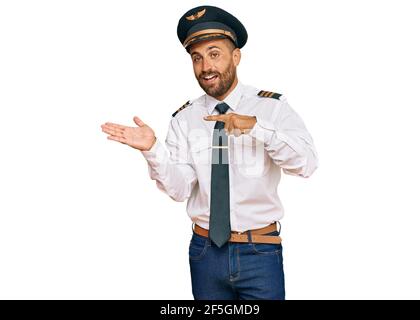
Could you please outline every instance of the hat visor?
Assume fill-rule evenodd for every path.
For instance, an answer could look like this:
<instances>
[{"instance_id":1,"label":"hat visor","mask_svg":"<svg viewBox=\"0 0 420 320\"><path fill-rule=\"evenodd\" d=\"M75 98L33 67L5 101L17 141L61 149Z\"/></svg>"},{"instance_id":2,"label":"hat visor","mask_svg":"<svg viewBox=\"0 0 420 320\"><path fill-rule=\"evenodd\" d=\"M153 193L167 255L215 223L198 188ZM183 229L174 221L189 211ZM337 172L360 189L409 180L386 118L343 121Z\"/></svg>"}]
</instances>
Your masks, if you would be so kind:
<instances>
[{"instance_id":1,"label":"hat visor","mask_svg":"<svg viewBox=\"0 0 420 320\"><path fill-rule=\"evenodd\" d=\"M229 39L233 41L231 38L226 35L222 34L206 34L208 35L203 35L192 39L186 44L185 45L186 50L189 51L190 47L194 44L205 41L217 39Z\"/></svg>"}]
</instances>

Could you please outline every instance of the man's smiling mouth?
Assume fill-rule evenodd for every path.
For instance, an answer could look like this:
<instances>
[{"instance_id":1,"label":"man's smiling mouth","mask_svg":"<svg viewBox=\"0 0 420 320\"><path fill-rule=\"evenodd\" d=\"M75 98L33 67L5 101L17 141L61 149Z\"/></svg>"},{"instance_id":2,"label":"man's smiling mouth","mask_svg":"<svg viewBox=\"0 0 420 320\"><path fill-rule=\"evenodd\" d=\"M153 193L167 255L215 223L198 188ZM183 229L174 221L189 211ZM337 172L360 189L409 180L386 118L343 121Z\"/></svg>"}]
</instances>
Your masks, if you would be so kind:
<instances>
[{"instance_id":1,"label":"man's smiling mouth","mask_svg":"<svg viewBox=\"0 0 420 320\"><path fill-rule=\"evenodd\" d=\"M213 74L206 76L202 77L202 80L206 83L211 83L215 81L218 77L218 75L214 74Z\"/></svg>"}]
</instances>

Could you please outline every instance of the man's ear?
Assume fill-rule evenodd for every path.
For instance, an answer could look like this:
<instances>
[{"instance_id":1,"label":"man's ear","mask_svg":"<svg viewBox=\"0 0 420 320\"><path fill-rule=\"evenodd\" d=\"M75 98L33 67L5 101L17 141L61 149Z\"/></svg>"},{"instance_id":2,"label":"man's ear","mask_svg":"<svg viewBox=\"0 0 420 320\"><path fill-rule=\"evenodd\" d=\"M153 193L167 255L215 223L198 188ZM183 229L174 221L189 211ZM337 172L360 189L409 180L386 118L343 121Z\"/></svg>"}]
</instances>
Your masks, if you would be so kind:
<instances>
[{"instance_id":1,"label":"man's ear","mask_svg":"<svg viewBox=\"0 0 420 320\"><path fill-rule=\"evenodd\" d=\"M239 64L241 59L241 52L239 48L236 48L232 51L233 61L236 68Z\"/></svg>"}]
</instances>

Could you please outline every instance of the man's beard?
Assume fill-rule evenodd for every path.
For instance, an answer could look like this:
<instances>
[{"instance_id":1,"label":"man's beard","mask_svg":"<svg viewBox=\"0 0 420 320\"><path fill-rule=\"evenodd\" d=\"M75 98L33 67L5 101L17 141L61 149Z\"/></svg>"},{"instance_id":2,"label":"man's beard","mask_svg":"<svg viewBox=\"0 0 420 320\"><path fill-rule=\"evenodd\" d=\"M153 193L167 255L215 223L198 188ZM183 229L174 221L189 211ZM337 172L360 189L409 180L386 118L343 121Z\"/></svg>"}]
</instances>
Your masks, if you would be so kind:
<instances>
[{"instance_id":1,"label":"man's beard","mask_svg":"<svg viewBox=\"0 0 420 320\"><path fill-rule=\"evenodd\" d=\"M236 75L236 69L232 63L230 63L225 72L221 73L215 71L203 72L197 79L201 88L209 95L213 97L219 97L224 95L231 87L235 79ZM207 85L203 83L203 77L214 74L218 76L217 83Z\"/></svg>"}]
</instances>

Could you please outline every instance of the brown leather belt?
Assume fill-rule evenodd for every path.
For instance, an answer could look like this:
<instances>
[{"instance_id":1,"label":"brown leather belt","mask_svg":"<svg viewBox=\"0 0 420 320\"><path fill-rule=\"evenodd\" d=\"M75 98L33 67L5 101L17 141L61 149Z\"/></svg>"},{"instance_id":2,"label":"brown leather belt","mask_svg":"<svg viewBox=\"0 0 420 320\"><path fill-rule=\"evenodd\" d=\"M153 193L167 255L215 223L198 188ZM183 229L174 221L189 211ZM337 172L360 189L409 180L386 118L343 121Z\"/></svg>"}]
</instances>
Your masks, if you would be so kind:
<instances>
[{"instance_id":1,"label":"brown leather belt","mask_svg":"<svg viewBox=\"0 0 420 320\"><path fill-rule=\"evenodd\" d=\"M276 236L266 235L265 234L277 231L277 226L275 222L263 228L242 232L238 232L232 231L231 236L228 242L251 243L259 243L276 244L280 244L282 240L280 236ZM194 232L203 237L208 237L208 230L201 227L196 224L194 226Z\"/></svg>"}]
</instances>

